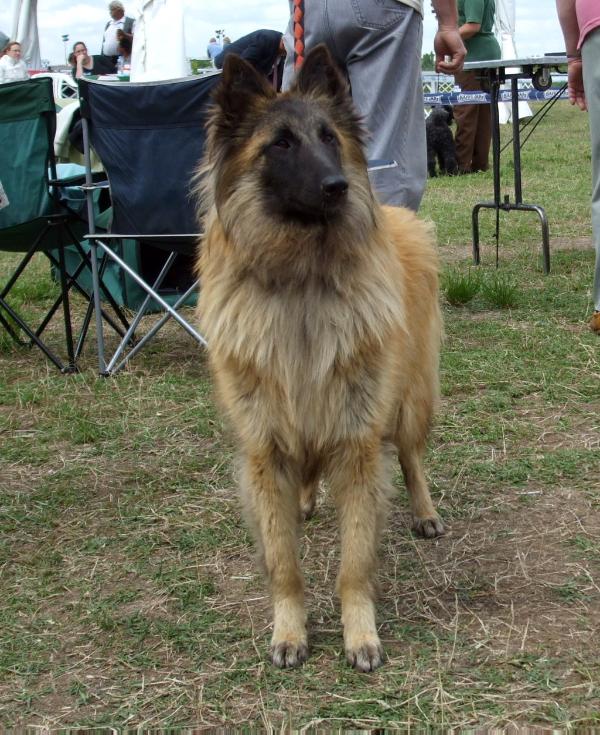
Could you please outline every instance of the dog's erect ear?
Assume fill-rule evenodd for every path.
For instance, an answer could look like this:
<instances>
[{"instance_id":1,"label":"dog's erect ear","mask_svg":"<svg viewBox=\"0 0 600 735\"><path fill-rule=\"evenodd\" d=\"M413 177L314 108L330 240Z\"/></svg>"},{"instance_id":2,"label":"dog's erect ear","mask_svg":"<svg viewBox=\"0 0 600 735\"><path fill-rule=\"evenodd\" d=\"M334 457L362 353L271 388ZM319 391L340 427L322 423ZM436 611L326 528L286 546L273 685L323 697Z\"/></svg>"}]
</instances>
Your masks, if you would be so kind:
<instances>
[{"instance_id":1,"label":"dog's erect ear","mask_svg":"<svg viewBox=\"0 0 600 735\"><path fill-rule=\"evenodd\" d=\"M301 67L294 86L296 90L302 93L315 92L333 98L346 98L348 94L348 86L326 46L321 43L308 53Z\"/></svg>"},{"instance_id":2,"label":"dog's erect ear","mask_svg":"<svg viewBox=\"0 0 600 735\"><path fill-rule=\"evenodd\" d=\"M276 92L263 76L256 71L253 66L235 54L228 54L225 59L221 80L214 93L214 101L224 114L230 123L236 124L243 120L249 110L253 108L258 100L274 97Z\"/></svg>"},{"instance_id":3,"label":"dog's erect ear","mask_svg":"<svg viewBox=\"0 0 600 735\"><path fill-rule=\"evenodd\" d=\"M337 125L346 131L347 135L355 139L361 146L364 142L365 133L361 119L351 100L349 89L346 79L325 45L321 43L307 54L294 83L291 92L327 98L329 109Z\"/></svg>"}]
</instances>

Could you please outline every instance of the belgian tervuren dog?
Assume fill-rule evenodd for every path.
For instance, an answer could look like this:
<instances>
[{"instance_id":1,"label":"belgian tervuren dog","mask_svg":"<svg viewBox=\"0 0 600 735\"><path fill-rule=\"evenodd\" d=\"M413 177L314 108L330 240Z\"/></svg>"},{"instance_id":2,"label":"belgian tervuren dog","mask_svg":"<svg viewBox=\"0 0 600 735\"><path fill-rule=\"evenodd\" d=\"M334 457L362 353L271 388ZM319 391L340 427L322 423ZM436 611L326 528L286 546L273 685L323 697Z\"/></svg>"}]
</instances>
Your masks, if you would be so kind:
<instances>
[{"instance_id":1,"label":"belgian tervuren dog","mask_svg":"<svg viewBox=\"0 0 600 735\"><path fill-rule=\"evenodd\" d=\"M383 654L375 619L377 548L391 488L390 460L396 448L410 498L415 533L431 538L444 532L433 506L423 472L422 457L438 393L438 358L441 326L438 302L437 258L429 229L407 209L380 207L371 190L363 147L363 131L343 78L323 45L308 54L292 90L278 96L263 78L238 57L228 57L208 121L207 147L198 188L205 232L198 263L202 283L197 316L208 340L210 361L218 396L238 438L241 494L271 588L274 613L271 656L276 666L289 667L303 662L308 654L303 579L299 563L298 538L300 520L313 512L319 479L324 477L336 504L340 528L341 564L337 583L347 659L358 670L369 671L381 664Z\"/></svg>"}]
</instances>

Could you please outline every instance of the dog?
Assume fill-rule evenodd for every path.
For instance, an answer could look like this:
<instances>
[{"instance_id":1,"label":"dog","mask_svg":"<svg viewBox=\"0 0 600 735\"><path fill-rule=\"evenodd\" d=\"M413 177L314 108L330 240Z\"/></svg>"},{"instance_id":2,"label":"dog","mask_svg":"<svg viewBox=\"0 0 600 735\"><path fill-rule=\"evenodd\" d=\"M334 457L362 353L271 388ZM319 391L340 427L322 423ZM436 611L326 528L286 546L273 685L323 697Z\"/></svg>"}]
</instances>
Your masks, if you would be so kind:
<instances>
[{"instance_id":1,"label":"dog","mask_svg":"<svg viewBox=\"0 0 600 735\"><path fill-rule=\"evenodd\" d=\"M198 270L201 280L197 319L208 341L209 360L218 398L238 438L240 461L240 496L271 590L274 618L271 645L271 661L280 668L300 665L308 656L304 587L298 552L299 523L313 512L320 478L326 479L337 509L342 547L338 583L346 658L358 671L374 671L384 660L375 617L377 549L391 490L391 461L395 452L399 458L410 499L415 533L425 537L439 536L445 529L432 503L421 462L438 395L438 361L441 325L438 297L438 265L430 229L407 209L380 207L370 187L363 145L364 132L343 79L325 46L315 47L306 57L291 91L278 95L250 65L231 54L226 62L207 121L207 145L196 185L205 233L199 247Z\"/></svg>"},{"instance_id":2,"label":"dog","mask_svg":"<svg viewBox=\"0 0 600 735\"><path fill-rule=\"evenodd\" d=\"M429 176L433 177L437 175L437 164L440 174L454 175L458 174L458 166L454 138L450 127L454 117L452 107L448 105L433 107L426 121L427 159L427 163Z\"/></svg>"}]
</instances>

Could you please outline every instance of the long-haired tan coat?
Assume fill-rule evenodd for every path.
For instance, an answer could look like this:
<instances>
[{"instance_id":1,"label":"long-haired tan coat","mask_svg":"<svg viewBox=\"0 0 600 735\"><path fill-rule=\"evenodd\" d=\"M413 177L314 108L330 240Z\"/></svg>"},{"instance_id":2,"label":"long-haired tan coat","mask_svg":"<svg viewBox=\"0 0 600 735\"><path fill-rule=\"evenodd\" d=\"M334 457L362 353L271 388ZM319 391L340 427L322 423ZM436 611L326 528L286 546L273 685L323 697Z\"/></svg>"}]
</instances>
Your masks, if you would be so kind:
<instances>
[{"instance_id":1,"label":"long-haired tan coat","mask_svg":"<svg viewBox=\"0 0 600 735\"><path fill-rule=\"evenodd\" d=\"M320 477L327 481L339 515L341 559L337 588L341 601L345 648L349 662L360 671L373 670L383 658L375 620L377 549L391 486L390 460L395 450L403 470L417 534L430 537L444 532L432 503L422 468L422 457L438 393L438 358L441 328L437 286L437 260L429 229L408 210L380 207L371 192L362 145L362 130L343 81L324 46L308 55L292 91L278 96L246 62L229 56L208 125L208 144L199 189L205 228L198 264L202 284L197 316L209 343L210 360L218 396L236 434L241 458L241 497L270 582L274 611L272 657L276 666L295 666L308 656L304 594L297 542L300 519L312 513Z\"/></svg>"}]
</instances>

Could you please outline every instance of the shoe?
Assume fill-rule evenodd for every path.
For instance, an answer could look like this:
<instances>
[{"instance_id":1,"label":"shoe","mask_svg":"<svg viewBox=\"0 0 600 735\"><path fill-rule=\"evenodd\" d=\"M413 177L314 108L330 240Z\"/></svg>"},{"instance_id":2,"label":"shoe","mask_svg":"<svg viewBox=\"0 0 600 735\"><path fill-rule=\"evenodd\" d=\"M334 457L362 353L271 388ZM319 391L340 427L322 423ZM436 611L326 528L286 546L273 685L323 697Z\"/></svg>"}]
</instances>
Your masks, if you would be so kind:
<instances>
[{"instance_id":1,"label":"shoe","mask_svg":"<svg viewBox=\"0 0 600 735\"><path fill-rule=\"evenodd\" d=\"M595 311L592 315L589 322L589 327L593 332L600 333L600 311Z\"/></svg>"}]
</instances>

